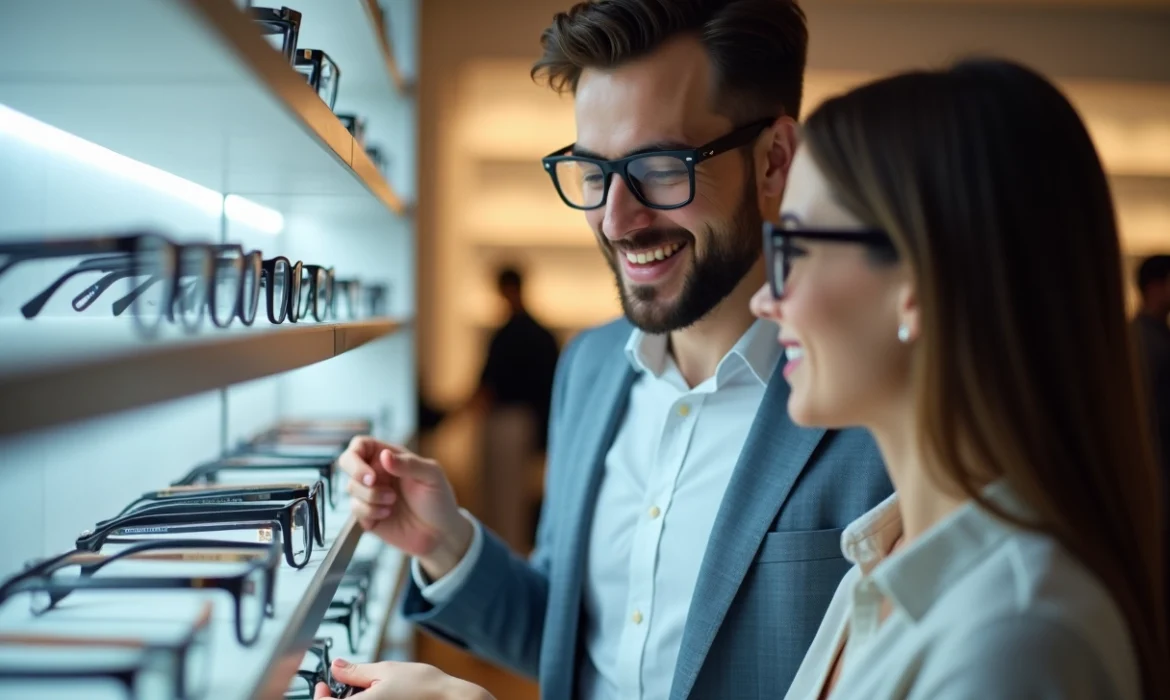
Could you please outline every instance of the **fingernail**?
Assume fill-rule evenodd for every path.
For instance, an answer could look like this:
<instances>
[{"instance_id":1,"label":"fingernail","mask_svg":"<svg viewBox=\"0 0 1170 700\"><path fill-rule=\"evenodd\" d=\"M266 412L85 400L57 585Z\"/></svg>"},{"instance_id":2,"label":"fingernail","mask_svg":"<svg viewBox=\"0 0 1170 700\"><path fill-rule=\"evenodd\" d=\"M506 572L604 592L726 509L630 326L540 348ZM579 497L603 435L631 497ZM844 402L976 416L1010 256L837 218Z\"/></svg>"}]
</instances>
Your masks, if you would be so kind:
<instances>
[{"instance_id":1,"label":"fingernail","mask_svg":"<svg viewBox=\"0 0 1170 700\"><path fill-rule=\"evenodd\" d=\"M390 508L380 508L374 512L374 516L379 519L387 517L390 513Z\"/></svg>"},{"instance_id":2,"label":"fingernail","mask_svg":"<svg viewBox=\"0 0 1170 700\"><path fill-rule=\"evenodd\" d=\"M362 478L362 483L368 486L372 486L374 482L374 478L373 474L366 473Z\"/></svg>"},{"instance_id":3,"label":"fingernail","mask_svg":"<svg viewBox=\"0 0 1170 700\"><path fill-rule=\"evenodd\" d=\"M352 665L345 660L341 658L333 659L333 665L338 668L348 668Z\"/></svg>"}]
</instances>

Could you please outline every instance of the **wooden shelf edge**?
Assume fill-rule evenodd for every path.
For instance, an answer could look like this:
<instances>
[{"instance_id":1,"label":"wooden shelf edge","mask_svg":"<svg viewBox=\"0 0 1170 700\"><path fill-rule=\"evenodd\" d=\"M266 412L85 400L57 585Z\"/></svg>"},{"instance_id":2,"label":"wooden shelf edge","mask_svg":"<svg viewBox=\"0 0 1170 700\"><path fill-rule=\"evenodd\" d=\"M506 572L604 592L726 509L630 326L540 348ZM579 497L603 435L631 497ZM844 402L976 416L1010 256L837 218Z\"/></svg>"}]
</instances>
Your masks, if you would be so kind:
<instances>
[{"instance_id":1,"label":"wooden shelf edge","mask_svg":"<svg viewBox=\"0 0 1170 700\"><path fill-rule=\"evenodd\" d=\"M353 137L329 107L323 102L306 82L263 38L243 17L241 10L230 0L183 0L193 15L201 19L210 30L214 32L310 135L319 141L371 194L397 216L405 212L402 202Z\"/></svg>"},{"instance_id":2,"label":"wooden shelf edge","mask_svg":"<svg viewBox=\"0 0 1170 700\"><path fill-rule=\"evenodd\" d=\"M363 8L370 23L371 28L374 32L383 57L388 75L392 84L401 96L407 96L413 93L413 83L405 79L398 65L391 45L382 28L378 26L377 19L379 15L383 15L384 11L379 8L376 0L363 0Z\"/></svg>"},{"instance_id":3,"label":"wooden shelf edge","mask_svg":"<svg viewBox=\"0 0 1170 700\"><path fill-rule=\"evenodd\" d=\"M135 351L65 366L0 377L0 437L22 433L150 405L292 370L326 360L409 326L410 320L377 319L368 321L283 328L254 333L227 334L185 343L133 346Z\"/></svg>"}]
</instances>

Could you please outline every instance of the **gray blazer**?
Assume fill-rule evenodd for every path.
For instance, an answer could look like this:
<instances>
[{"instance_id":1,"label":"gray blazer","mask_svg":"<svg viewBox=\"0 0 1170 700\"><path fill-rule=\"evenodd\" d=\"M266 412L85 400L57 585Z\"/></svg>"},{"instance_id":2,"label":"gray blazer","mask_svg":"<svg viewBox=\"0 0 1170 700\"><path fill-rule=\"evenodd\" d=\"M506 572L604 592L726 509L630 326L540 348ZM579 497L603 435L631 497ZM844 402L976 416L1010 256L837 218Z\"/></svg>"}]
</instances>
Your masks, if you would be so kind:
<instances>
[{"instance_id":1,"label":"gray blazer","mask_svg":"<svg viewBox=\"0 0 1170 700\"><path fill-rule=\"evenodd\" d=\"M891 494L891 486L872 438L862 430L829 431L796 427L787 416L788 385L780 375L782 361L771 379L712 528L686 624L670 696L671 700L783 697L810 644L838 584L848 569L839 545L842 528ZM510 553L502 542L486 532L483 552L465 585L449 603L431 607L411 581L404 603L405 616L442 638L541 681L541 698L560 700L574 696L578 663L583 653L579 637L586 544L605 458L622 421L636 374L622 351L633 327L624 319L581 334L563 353L554 383L545 499L534 555L527 561Z\"/></svg>"}]
</instances>

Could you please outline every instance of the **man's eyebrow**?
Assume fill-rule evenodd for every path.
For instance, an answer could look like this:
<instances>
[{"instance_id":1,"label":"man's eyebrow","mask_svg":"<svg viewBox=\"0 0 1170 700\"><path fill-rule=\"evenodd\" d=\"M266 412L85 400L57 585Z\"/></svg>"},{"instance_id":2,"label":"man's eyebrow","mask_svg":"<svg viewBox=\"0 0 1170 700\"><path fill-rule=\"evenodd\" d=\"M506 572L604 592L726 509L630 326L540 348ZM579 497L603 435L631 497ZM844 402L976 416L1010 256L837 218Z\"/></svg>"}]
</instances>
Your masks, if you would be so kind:
<instances>
[{"instance_id":1,"label":"man's eyebrow","mask_svg":"<svg viewBox=\"0 0 1170 700\"><path fill-rule=\"evenodd\" d=\"M614 160L638 155L660 151L677 151L682 150L687 151L694 150L695 147L687 143L672 141L662 141L649 144L628 152ZM578 145L574 145L571 150L572 155L587 158L598 160L609 160L605 156Z\"/></svg>"}]
</instances>

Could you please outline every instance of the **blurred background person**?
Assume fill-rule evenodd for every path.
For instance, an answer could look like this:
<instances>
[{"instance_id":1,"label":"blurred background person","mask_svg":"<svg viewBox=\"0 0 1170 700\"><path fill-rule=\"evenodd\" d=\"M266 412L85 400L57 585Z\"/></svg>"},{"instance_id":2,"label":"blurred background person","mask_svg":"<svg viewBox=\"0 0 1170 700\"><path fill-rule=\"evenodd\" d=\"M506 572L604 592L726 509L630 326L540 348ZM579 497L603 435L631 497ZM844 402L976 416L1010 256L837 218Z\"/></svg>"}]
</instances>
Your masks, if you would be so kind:
<instances>
[{"instance_id":1,"label":"blurred background person","mask_svg":"<svg viewBox=\"0 0 1170 700\"><path fill-rule=\"evenodd\" d=\"M1159 455L1164 488L1170 479L1170 326L1167 321L1170 314L1170 255L1155 255L1145 259L1138 268L1137 283L1140 294L1140 307L1132 323L1139 356L1144 371L1143 380L1149 392L1148 406L1151 412L1155 448Z\"/></svg>"},{"instance_id":2,"label":"blurred background person","mask_svg":"<svg viewBox=\"0 0 1170 700\"><path fill-rule=\"evenodd\" d=\"M508 311L508 320L492 334L477 390L465 406L483 417L481 428L481 456L479 475L483 500L481 506L484 522L517 552L526 553L533 547L536 517L539 507L539 494L530 487L539 480L546 445L553 379L559 354L559 346L553 334L529 313L523 298L524 281L522 271L508 265L497 273L497 290Z\"/></svg>"}]
</instances>

